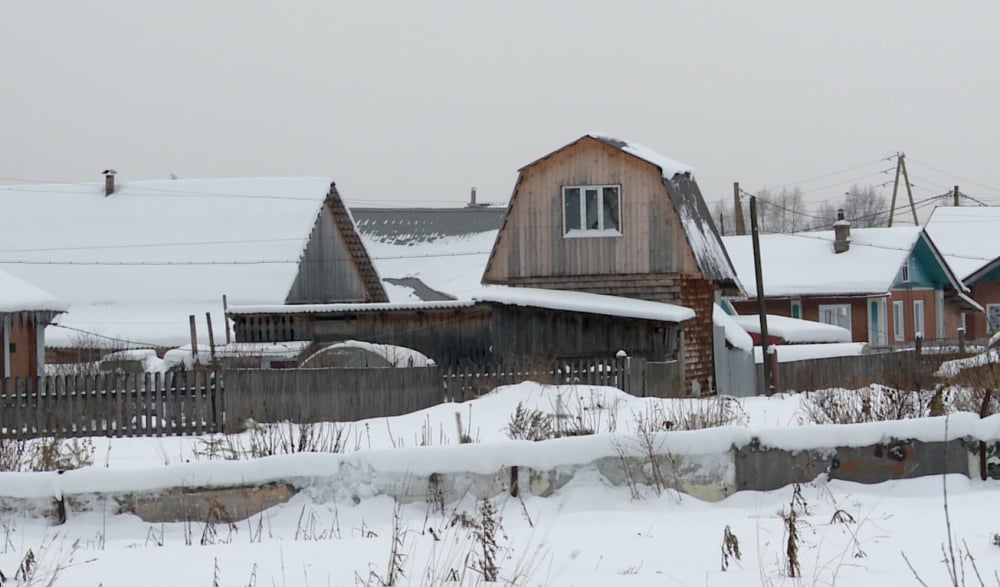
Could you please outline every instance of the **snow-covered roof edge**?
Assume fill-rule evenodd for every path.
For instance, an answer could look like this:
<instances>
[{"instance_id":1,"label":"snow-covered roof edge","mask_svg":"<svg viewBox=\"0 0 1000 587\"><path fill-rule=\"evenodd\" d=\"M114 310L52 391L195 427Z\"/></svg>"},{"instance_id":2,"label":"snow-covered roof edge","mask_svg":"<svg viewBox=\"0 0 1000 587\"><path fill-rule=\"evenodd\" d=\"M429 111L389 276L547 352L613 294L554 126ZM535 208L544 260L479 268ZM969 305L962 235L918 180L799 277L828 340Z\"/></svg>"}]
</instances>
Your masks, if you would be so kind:
<instances>
[{"instance_id":1,"label":"snow-covered roof edge","mask_svg":"<svg viewBox=\"0 0 1000 587\"><path fill-rule=\"evenodd\" d=\"M643 145L622 139L600 132L591 132L586 135L646 161L660 168L663 177L668 180L679 174L692 174L695 170L690 166L665 156Z\"/></svg>"},{"instance_id":2,"label":"snow-covered roof edge","mask_svg":"<svg viewBox=\"0 0 1000 587\"><path fill-rule=\"evenodd\" d=\"M751 336L718 304L713 304L713 322L716 326L720 326L724 327L726 341L733 347L747 352L751 352L753 348L753 341Z\"/></svg>"},{"instance_id":3,"label":"snow-covered roof edge","mask_svg":"<svg viewBox=\"0 0 1000 587\"><path fill-rule=\"evenodd\" d=\"M40 311L65 312L68 308L68 304L36 286L1 270L0 271L0 313L8 313L30 311Z\"/></svg>"},{"instance_id":4,"label":"snow-covered roof edge","mask_svg":"<svg viewBox=\"0 0 1000 587\"><path fill-rule=\"evenodd\" d=\"M512 305L631 318L658 320L668 322L683 322L695 318L695 312L687 307L664 303L608 295L566 290L552 290L522 287L489 286L471 294L472 300L508 305Z\"/></svg>"},{"instance_id":5,"label":"snow-covered roof edge","mask_svg":"<svg viewBox=\"0 0 1000 587\"><path fill-rule=\"evenodd\" d=\"M718 284L735 289L741 296L745 291L738 278L737 273L713 221L695 180L690 175L676 175L671 180L663 179L668 195L679 218L700 269L704 277Z\"/></svg>"},{"instance_id":6,"label":"snow-covered roof edge","mask_svg":"<svg viewBox=\"0 0 1000 587\"><path fill-rule=\"evenodd\" d=\"M230 306L226 312L231 315L273 314L345 313L366 312L396 311L413 310L411 311L464 308L473 306L475 302L464 300L450 301L414 302L396 303L341 303L319 304L294 304Z\"/></svg>"}]
</instances>

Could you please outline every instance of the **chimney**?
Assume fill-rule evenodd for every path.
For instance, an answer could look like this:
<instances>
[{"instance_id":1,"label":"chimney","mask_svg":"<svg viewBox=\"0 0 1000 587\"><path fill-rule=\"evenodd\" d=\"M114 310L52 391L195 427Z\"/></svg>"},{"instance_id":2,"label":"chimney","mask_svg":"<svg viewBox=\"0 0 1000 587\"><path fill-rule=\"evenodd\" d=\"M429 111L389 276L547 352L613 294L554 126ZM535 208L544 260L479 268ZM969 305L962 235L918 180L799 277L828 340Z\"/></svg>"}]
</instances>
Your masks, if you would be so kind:
<instances>
[{"instance_id":1,"label":"chimney","mask_svg":"<svg viewBox=\"0 0 1000 587\"><path fill-rule=\"evenodd\" d=\"M834 243L834 250L837 254L845 252L849 250L850 242L850 222L845 219L844 210L840 208L837 212L838 218L834 225L835 240Z\"/></svg>"},{"instance_id":2,"label":"chimney","mask_svg":"<svg viewBox=\"0 0 1000 587\"><path fill-rule=\"evenodd\" d=\"M472 186L470 194L470 201L467 207L477 207L477 188Z\"/></svg>"},{"instance_id":3,"label":"chimney","mask_svg":"<svg viewBox=\"0 0 1000 587\"><path fill-rule=\"evenodd\" d=\"M105 197L109 196L114 193L115 189L115 176L117 173L117 171L113 169L107 169L102 172L105 177Z\"/></svg>"}]
</instances>

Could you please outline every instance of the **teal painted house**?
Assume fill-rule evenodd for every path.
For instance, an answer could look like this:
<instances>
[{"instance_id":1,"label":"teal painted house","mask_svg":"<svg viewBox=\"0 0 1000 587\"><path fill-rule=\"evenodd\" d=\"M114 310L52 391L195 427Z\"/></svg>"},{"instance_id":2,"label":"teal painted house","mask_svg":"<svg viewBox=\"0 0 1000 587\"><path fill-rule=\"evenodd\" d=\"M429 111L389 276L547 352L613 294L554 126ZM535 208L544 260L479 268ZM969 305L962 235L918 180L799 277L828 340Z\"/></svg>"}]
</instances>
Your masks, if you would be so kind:
<instances>
[{"instance_id":1,"label":"teal painted house","mask_svg":"<svg viewBox=\"0 0 1000 587\"><path fill-rule=\"evenodd\" d=\"M981 313L984 309L970 297L970 291L954 274L927 233L920 227L869 228L852 230L846 221L839 221L833 231L761 235L763 282L768 313L838 325L851 331L853 340L881 347L912 344L918 335L926 340L957 339L963 313ZM756 285L750 236L736 236L723 239L741 281L746 287L749 297L731 300L734 307L742 314L757 313Z\"/></svg>"}]
</instances>

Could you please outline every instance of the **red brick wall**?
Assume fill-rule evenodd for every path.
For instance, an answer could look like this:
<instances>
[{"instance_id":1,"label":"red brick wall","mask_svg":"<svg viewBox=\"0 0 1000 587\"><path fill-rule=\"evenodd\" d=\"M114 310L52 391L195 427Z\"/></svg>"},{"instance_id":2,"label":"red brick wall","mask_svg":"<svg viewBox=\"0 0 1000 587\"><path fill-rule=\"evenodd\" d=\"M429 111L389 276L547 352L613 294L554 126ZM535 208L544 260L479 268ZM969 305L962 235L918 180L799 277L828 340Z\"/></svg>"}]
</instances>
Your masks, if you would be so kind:
<instances>
[{"instance_id":1,"label":"red brick wall","mask_svg":"<svg viewBox=\"0 0 1000 587\"><path fill-rule=\"evenodd\" d=\"M890 344L912 343L915 338L914 302L921 299L924 303L924 330L923 334L924 340L937 340L937 314L934 290L893 290L887 302L888 318L888 335ZM893 302L903 301L904 333L904 340L900 341L894 337L895 328L894 323L895 316L893 310Z\"/></svg>"},{"instance_id":2,"label":"red brick wall","mask_svg":"<svg viewBox=\"0 0 1000 587\"><path fill-rule=\"evenodd\" d=\"M715 287L711 282L697 275L681 275L681 297L680 304L695 311L696 317L684 323L685 393L690 393L693 382L697 382L703 393L714 389L713 309L715 298Z\"/></svg>"},{"instance_id":3,"label":"red brick wall","mask_svg":"<svg viewBox=\"0 0 1000 587\"><path fill-rule=\"evenodd\" d=\"M982 282L975 284L972 288L972 297L986 310L988 304L1000 304L1000 282ZM986 338L992 335L988 332L987 325L987 314L976 312L969 312L967 319L967 327L968 329L967 338L973 339Z\"/></svg>"},{"instance_id":4,"label":"red brick wall","mask_svg":"<svg viewBox=\"0 0 1000 587\"><path fill-rule=\"evenodd\" d=\"M33 323L25 324L16 319L13 322L10 337L14 350L10 355L11 360L10 371L11 377L33 377L37 375L37 362L35 328ZM2 355L0 355L0 362L2 362Z\"/></svg>"}]
</instances>

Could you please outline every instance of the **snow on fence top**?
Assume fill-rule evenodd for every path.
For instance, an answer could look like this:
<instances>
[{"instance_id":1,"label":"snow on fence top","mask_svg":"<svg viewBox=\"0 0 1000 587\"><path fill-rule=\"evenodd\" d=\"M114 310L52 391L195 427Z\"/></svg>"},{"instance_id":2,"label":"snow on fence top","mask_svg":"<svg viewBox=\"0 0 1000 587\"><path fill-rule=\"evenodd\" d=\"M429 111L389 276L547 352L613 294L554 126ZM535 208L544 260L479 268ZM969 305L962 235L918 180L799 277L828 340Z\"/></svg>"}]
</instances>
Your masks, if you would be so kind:
<instances>
[{"instance_id":1,"label":"snow on fence top","mask_svg":"<svg viewBox=\"0 0 1000 587\"><path fill-rule=\"evenodd\" d=\"M230 306L229 314L240 315L265 313L272 314L325 313L349 313L417 310L456 309L474 306L474 302L467 300L448 301L411 302L391 303L351 303L266 305Z\"/></svg>"},{"instance_id":2,"label":"snow on fence top","mask_svg":"<svg viewBox=\"0 0 1000 587\"><path fill-rule=\"evenodd\" d=\"M582 312L600 315L657 320L668 322L681 322L695 318L695 312L689 308L670 304L585 292L517 287L489 286L472 294L472 300L510 305L534 307L555 310Z\"/></svg>"},{"instance_id":3,"label":"snow on fence top","mask_svg":"<svg viewBox=\"0 0 1000 587\"><path fill-rule=\"evenodd\" d=\"M9 312L32 311L65 311L67 307L66 303L37 287L0 269L0 313Z\"/></svg>"}]
</instances>

